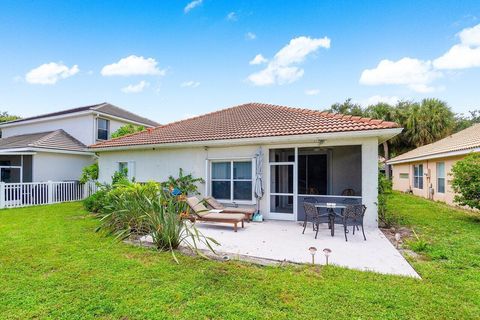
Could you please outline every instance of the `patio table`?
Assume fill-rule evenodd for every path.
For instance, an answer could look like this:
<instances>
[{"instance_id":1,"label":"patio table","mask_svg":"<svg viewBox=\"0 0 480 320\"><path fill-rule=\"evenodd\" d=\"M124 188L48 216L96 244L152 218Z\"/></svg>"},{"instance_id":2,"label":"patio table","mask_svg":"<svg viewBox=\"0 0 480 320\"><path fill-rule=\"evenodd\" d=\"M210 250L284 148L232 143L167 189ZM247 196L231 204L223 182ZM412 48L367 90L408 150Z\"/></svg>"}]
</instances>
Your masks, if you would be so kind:
<instances>
[{"instance_id":1,"label":"patio table","mask_svg":"<svg viewBox=\"0 0 480 320\"><path fill-rule=\"evenodd\" d=\"M326 208L328 213L330 230L331 230L331 234L332 238L334 235L334 231L335 227L334 228L335 217L338 217L343 218L343 217L342 213L339 214L335 212L335 209L341 209L341 213L346 207L346 205L342 204L335 203L335 206L332 206L326 203L316 203L315 206L317 208Z\"/></svg>"}]
</instances>

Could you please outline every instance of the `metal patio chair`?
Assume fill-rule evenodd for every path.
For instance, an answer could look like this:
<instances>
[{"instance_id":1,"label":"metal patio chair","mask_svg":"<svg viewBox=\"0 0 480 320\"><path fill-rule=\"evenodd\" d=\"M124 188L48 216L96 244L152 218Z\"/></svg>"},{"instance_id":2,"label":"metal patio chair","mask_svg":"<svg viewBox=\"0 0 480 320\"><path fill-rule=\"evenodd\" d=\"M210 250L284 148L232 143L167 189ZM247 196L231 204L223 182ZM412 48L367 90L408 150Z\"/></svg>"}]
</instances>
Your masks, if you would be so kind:
<instances>
[{"instance_id":1,"label":"metal patio chair","mask_svg":"<svg viewBox=\"0 0 480 320\"><path fill-rule=\"evenodd\" d=\"M359 226L361 226L363 237L366 242L366 237L364 231L363 221L365 212L366 210L366 206L362 204L357 204L353 205L348 205L343 211L343 221L345 237L345 240L348 241L347 237L349 221L352 226L353 236L355 233L355 229L359 230Z\"/></svg>"},{"instance_id":2,"label":"metal patio chair","mask_svg":"<svg viewBox=\"0 0 480 320\"><path fill-rule=\"evenodd\" d=\"M312 226L314 232L316 230L315 239L317 239L319 228L319 226L321 222L321 218L324 217L328 216L328 212L327 214L321 214L318 209L315 205L316 201L316 199L305 198L303 203L304 207L305 215L303 226L303 230L302 235L305 232L308 222L312 222Z\"/></svg>"}]
</instances>

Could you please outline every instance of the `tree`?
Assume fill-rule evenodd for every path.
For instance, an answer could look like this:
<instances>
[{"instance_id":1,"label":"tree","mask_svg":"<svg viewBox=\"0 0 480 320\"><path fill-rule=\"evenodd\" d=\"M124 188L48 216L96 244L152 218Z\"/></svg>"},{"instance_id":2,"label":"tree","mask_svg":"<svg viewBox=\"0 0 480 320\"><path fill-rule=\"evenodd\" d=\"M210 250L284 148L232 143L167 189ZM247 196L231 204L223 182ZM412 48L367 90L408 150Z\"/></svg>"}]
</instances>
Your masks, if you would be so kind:
<instances>
[{"instance_id":1,"label":"tree","mask_svg":"<svg viewBox=\"0 0 480 320\"><path fill-rule=\"evenodd\" d=\"M410 144L415 147L419 147L436 141L443 138L452 133L455 125L454 115L449 106L444 101L432 98L430 99L423 99L420 104L413 104L409 110L405 125L406 130L405 133Z\"/></svg>"},{"instance_id":2,"label":"tree","mask_svg":"<svg viewBox=\"0 0 480 320\"><path fill-rule=\"evenodd\" d=\"M380 102L374 105L367 107L364 112L364 115L371 118L384 120L387 121L394 121L394 116L393 108L390 104ZM389 154L389 142L385 140L382 144L385 161L387 161L390 159ZM390 166L385 163L385 170L386 178L389 179L390 177Z\"/></svg>"},{"instance_id":3,"label":"tree","mask_svg":"<svg viewBox=\"0 0 480 320\"><path fill-rule=\"evenodd\" d=\"M4 111L2 112L0 112L0 123L20 119L20 117L15 115L10 115L8 112Z\"/></svg>"},{"instance_id":4,"label":"tree","mask_svg":"<svg viewBox=\"0 0 480 320\"><path fill-rule=\"evenodd\" d=\"M458 204L471 207L471 208L480 209L480 153L471 153L463 159L456 162L452 169L453 178L452 183L452 187L456 194L453 200Z\"/></svg>"},{"instance_id":5,"label":"tree","mask_svg":"<svg viewBox=\"0 0 480 320\"><path fill-rule=\"evenodd\" d=\"M363 110L360 104L353 103L351 102L352 98L348 98L342 103L336 103L331 106L329 110L328 108L326 111L334 113L338 113L347 115L362 116L363 116Z\"/></svg>"},{"instance_id":6,"label":"tree","mask_svg":"<svg viewBox=\"0 0 480 320\"><path fill-rule=\"evenodd\" d=\"M463 114L457 114L455 117L455 125L454 132L458 132L463 130L467 128L476 123L480 123L480 109L478 110L474 110L467 112L469 113L468 117Z\"/></svg>"},{"instance_id":7,"label":"tree","mask_svg":"<svg viewBox=\"0 0 480 320\"><path fill-rule=\"evenodd\" d=\"M128 124L121 127L117 130L111 134L111 138L116 138L130 134L131 134L145 130L145 127L143 126L137 126L130 124Z\"/></svg>"}]
</instances>

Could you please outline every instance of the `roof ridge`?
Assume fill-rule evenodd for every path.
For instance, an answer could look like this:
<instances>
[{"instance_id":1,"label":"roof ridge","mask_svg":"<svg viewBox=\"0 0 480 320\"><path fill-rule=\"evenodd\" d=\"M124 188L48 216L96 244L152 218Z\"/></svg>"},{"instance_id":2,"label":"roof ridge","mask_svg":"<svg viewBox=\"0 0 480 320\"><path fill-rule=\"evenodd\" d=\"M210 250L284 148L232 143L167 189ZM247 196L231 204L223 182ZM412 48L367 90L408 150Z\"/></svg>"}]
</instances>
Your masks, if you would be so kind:
<instances>
[{"instance_id":1,"label":"roof ridge","mask_svg":"<svg viewBox=\"0 0 480 320\"><path fill-rule=\"evenodd\" d=\"M47 141L51 138L59 133L60 132L65 130L62 129L57 129L55 130L50 132L44 136L34 142L29 144L30 146L34 146L46 141Z\"/></svg>"}]
</instances>

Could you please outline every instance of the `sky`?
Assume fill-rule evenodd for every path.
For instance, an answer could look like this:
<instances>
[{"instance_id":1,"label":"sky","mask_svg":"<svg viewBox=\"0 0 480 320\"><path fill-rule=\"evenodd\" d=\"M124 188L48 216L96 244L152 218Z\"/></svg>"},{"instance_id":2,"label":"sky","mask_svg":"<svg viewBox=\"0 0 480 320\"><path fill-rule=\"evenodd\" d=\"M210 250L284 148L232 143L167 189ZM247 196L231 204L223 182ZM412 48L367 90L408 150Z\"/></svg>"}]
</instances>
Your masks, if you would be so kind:
<instances>
[{"instance_id":1,"label":"sky","mask_svg":"<svg viewBox=\"0 0 480 320\"><path fill-rule=\"evenodd\" d=\"M0 110L24 117L102 102L108 102L159 122L166 123L248 102L260 102L323 110L332 104L349 98L364 105L382 101L393 103L399 100L419 100L430 96L444 100L458 113L480 108L480 1L246 1L197 0L175 1L6 1L0 0Z\"/></svg>"}]
</instances>

